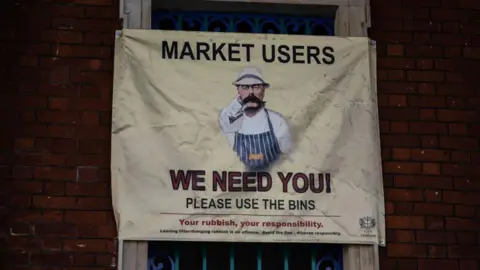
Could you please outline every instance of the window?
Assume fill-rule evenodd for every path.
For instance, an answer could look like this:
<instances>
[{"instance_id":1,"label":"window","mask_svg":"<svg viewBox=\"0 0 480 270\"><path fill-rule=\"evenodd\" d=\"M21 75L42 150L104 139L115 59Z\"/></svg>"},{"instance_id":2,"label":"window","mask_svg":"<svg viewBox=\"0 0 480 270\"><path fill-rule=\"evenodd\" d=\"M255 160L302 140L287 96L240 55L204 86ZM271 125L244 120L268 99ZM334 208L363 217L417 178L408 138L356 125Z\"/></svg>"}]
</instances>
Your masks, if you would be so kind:
<instances>
[{"instance_id":1,"label":"window","mask_svg":"<svg viewBox=\"0 0 480 270\"><path fill-rule=\"evenodd\" d=\"M337 7L333 6L290 5L282 4L274 5L270 4L248 3L238 3L212 2L215 4L205 5L198 7L192 5L185 8L177 5L169 5L165 6L159 5L152 12L151 29L173 30L196 31L232 32L251 33L269 33L284 34L307 35L334 35L334 27L335 15Z\"/></svg>"},{"instance_id":2,"label":"window","mask_svg":"<svg viewBox=\"0 0 480 270\"><path fill-rule=\"evenodd\" d=\"M120 16L123 20L123 28L148 29L162 27L157 24L159 18L164 20L167 10L170 14L185 15L190 18L210 15L216 18L228 16L232 18L233 13L240 15L263 15L264 19L270 19L270 23L278 22L282 19L289 20L291 29L279 29L289 34L298 23L294 23L294 17L317 23L321 21L321 25L327 25L333 31L328 32L337 36L367 36L367 30L370 25L370 15L369 0L304 0L300 1L290 0L169 0L120 0ZM297 27L298 34L307 34L307 30L301 27ZM318 35L318 24L309 34ZM211 27L220 28L216 31L222 31L222 26L211 26L211 22L206 24Z\"/></svg>"},{"instance_id":3,"label":"window","mask_svg":"<svg viewBox=\"0 0 480 270\"><path fill-rule=\"evenodd\" d=\"M295 270L342 270L342 245L301 244L279 244L231 243L209 243L187 242L150 242L148 248L148 270L181 270L185 269L212 270L255 270L277 270L282 269L286 270L290 269Z\"/></svg>"},{"instance_id":4,"label":"window","mask_svg":"<svg viewBox=\"0 0 480 270\"><path fill-rule=\"evenodd\" d=\"M193 3L187 4L180 2L159 2L154 2L151 19L151 28L165 30L201 31L222 32L263 33L333 36L336 6L316 6L276 4L208 2L200 5ZM165 242L148 242L148 270L161 270L200 269L204 270L247 269L268 270L272 269L319 270L342 270L342 249L340 245L305 244L280 244L240 243Z\"/></svg>"},{"instance_id":5,"label":"window","mask_svg":"<svg viewBox=\"0 0 480 270\"><path fill-rule=\"evenodd\" d=\"M302 2L316 3L315 5L297 4L287 4L259 3L252 3L245 0L206 1L202 0L120 0L120 11L124 28L138 28L170 30L285 34L306 35L366 36L369 25L369 8L367 0L306 0ZM370 246L311 244L280 244L239 243L171 242L160 242L126 241L121 247L123 264L137 269L164 270L200 269L205 270L247 269L268 270L272 269L297 270L341 270L346 260L346 270L373 269L372 263L378 259L376 247ZM277 0L283 2L287 0Z\"/></svg>"}]
</instances>

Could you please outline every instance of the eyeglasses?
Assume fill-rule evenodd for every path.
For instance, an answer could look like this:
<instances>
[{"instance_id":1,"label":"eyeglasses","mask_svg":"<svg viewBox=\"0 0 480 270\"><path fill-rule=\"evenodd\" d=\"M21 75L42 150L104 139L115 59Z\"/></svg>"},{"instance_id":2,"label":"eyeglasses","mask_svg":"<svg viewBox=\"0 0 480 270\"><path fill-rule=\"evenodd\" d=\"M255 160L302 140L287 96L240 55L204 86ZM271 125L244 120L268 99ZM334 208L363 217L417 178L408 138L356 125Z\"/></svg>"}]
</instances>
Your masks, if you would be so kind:
<instances>
[{"instance_id":1,"label":"eyeglasses","mask_svg":"<svg viewBox=\"0 0 480 270\"><path fill-rule=\"evenodd\" d=\"M242 90L249 90L251 88L253 90L259 90L264 88L265 87L261 84L257 84L253 85L239 85L238 88L240 88Z\"/></svg>"}]
</instances>

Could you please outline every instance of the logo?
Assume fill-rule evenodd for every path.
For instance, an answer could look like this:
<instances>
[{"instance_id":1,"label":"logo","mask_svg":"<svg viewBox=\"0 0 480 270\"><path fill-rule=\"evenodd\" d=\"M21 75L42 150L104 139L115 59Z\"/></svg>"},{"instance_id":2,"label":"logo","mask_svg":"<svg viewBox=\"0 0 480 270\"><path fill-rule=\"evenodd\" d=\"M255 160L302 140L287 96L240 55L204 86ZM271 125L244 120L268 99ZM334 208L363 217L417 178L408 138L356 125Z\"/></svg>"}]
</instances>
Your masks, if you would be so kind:
<instances>
[{"instance_id":1,"label":"logo","mask_svg":"<svg viewBox=\"0 0 480 270\"><path fill-rule=\"evenodd\" d=\"M362 232L361 236L366 237L373 237L377 235L373 232L373 230L376 226L376 221L373 217L369 216L366 216L364 217L359 218L359 223L360 227L363 231L363 234Z\"/></svg>"},{"instance_id":2,"label":"logo","mask_svg":"<svg viewBox=\"0 0 480 270\"><path fill-rule=\"evenodd\" d=\"M260 154L250 154L248 158L250 160L263 160L264 156L261 152Z\"/></svg>"}]
</instances>

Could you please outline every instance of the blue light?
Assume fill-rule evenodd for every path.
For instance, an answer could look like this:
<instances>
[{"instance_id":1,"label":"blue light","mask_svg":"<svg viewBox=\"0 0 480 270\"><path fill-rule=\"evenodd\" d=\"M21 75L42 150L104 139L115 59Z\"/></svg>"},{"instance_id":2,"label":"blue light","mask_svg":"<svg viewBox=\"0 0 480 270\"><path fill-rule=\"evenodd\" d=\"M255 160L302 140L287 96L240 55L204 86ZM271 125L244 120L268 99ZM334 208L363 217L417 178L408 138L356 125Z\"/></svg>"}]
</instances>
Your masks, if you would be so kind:
<instances>
[{"instance_id":1,"label":"blue light","mask_svg":"<svg viewBox=\"0 0 480 270\"><path fill-rule=\"evenodd\" d=\"M169 30L196 31L229 32L266 33L282 34L334 36L334 20L330 18L293 16L285 15L256 14L234 13L206 12L200 12L154 11L152 14L152 29Z\"/></svg>"}]
</instances>

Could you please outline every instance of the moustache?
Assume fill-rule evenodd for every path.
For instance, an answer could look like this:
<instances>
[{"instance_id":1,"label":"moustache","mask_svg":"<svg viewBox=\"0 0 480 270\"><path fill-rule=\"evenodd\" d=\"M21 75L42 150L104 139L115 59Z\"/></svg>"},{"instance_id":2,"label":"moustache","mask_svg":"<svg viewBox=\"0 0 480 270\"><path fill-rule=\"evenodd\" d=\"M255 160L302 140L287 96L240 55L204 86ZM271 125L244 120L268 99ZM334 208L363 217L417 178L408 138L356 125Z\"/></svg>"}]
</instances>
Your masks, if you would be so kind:
<instances>
[{"instance_id":1,"label":"moustache","mask_svg":"<svg viewBox=\"0 0 480 270\"><path fill-rule=\"evenodd\" d=\"M243 104L246 104L250 102L262 105L266 103L265 102L261 100L257 97L254 95L252 94L248 96L244 99L243 100Z\"/></svg>"}]
</instances>

